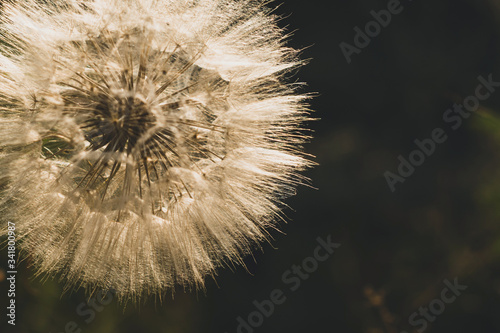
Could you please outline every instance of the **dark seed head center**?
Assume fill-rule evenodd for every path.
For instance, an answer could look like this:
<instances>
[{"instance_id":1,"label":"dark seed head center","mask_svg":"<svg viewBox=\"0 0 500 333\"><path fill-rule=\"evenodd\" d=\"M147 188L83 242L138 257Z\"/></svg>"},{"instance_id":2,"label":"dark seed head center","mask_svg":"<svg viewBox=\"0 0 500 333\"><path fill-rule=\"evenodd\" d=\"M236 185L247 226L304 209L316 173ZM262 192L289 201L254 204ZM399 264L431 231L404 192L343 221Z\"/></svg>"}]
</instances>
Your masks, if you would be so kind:
<instances>
[{"instance_id":1,"label":"dark seed head center","mask_svg":"<svg viewBox=\"0 0 500 333\"><path fill-rule=\"evenodd\" d=\"M136 96L116 96L100 95L96 104L85 125L86 130L86 139L90 142L92 151L103 148L106 152L125 152L130 153L144 133L154 125L155 119L147 102L141 98Z\"/></svg>"}]
</instances>

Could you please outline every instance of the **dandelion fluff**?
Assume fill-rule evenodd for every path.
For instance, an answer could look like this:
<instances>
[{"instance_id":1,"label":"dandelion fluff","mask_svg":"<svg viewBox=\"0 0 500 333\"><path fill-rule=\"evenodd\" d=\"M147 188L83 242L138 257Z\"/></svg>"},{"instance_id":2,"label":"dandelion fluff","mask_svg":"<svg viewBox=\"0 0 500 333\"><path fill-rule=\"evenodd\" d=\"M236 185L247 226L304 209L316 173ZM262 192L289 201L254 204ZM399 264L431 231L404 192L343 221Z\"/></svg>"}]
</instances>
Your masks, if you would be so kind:
<instances>
[{"instance_id":1,"label":"dandelion fluff","mask_svg":"<svg viewBox=\"0 0 500 333\"><path fill-rule=\"evenodd\" d=\"M0 57L0 201L4 234L7 220L15 221L22 250L33 259L39 273L59 275L69 287L114 288L123 299L159 293L176 286L202 287L206 276L213 276L219 266L242 262L243 257L268 238L266 230L274 227L280 216L280 200L294 193L294 187L305 180L298 173L310 164L300 150L305 137L301 125L307 116L306 96L296 93L294 86L286 83L285 75L301 64L294 50L286 47L283 31L276 26L276 18L262 0L26 0L4 3L0 24L2 41Z\"/></svg>"}]
</instances>

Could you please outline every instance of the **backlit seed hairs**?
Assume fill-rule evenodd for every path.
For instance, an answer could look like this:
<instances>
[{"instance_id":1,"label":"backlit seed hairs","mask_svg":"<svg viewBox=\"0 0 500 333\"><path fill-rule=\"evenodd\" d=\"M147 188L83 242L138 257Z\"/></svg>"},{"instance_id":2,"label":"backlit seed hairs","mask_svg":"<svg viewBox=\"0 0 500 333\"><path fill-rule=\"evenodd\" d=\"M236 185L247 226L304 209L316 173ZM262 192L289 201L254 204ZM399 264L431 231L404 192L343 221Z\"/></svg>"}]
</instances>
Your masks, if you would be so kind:
<instances>
[{"instance_id":1,"label":"backlit seed hairs","mask_svg":"<svg viewBox=\"0 0 500 333\"><path fill-rule=\"evenodd\" d=\"M21 248L41 274L58 275L68 288L77 287L114 289L122 299L136 299L144 295L161 293L177 284L192 287L202 287L206 276L214 276L217 267L242 262L243 257L268 238L266 229L274 227L280 217L280 200L294 193L294 188L305 180L298 173L311 164L300 150L306 137L302 125L308 114L304 96L296 92L296 86L286 82L285 75L300 65L296 51L285 46L285 36L264 0L26 0L4 3L0 21L0 192L2 234L6 233L8 220L15 222Z\"/></svg>"}]
</instances>

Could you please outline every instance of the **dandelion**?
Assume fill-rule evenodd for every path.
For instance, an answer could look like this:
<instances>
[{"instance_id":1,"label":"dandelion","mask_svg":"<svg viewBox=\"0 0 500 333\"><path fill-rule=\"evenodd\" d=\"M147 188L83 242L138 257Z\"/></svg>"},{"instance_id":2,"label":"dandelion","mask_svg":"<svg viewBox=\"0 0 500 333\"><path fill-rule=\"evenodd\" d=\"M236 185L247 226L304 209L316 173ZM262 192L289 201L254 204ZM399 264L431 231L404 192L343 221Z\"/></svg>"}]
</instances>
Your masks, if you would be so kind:
<instances>
[{"instance_id":1,"label":"dandelion","mask_svg":"<svg viewBox=\"0 0 500 333\"><path fill-rule=\"evenodd\" d=\"M294 85L286 83L286 74L301 64L296 51L285 45L286 36L276 24L276 18L263 0L26 0L4 3L0 24L2 43L0 50L0 198L2 222L15 221L23 252L30 256L40 274L58 275L68 287L113 288L121 298L137 298L143 295L161 293L176 286L202 287L206 276L215 276L217 267L238 263L259 244L269 238L267 231L281 218L281 199L294 194L294 188L304 181L299 172L310 165L300 146L306 138L301 126L307 115L306 96L297 93Z\"/></svg>"}]
</instances>

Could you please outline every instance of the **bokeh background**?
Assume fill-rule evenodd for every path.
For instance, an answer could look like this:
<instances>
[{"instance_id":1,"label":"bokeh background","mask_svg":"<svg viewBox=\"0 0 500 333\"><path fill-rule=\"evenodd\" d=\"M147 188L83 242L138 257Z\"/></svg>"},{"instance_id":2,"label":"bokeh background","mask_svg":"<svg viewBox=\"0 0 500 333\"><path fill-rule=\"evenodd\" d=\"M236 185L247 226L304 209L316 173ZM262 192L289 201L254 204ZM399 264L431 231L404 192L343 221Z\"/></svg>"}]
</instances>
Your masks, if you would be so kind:
<instances>
[{"instance_id":1,"label":"bokeh background","mask_svg":"<svg viewBox=\"0 0 500 333\"><path fill-rule=\"evenodd\" d=\"M220 270L216 281L207 280L206 289L198 292L180 290L159 300L124 307L114 301L106 305L89 324L76 310L87 298L82 290L62 295L62 286L55 281L35 278L25 262L21 263L17 279L17 324L14 329L6 324L5 308L7 284L5 280L6 249L1 250L0 270L1 332L65 332L66 323L73 321L82 332L109 333L238 333L238 317L247 318L256 308L253 302L268 300L273 289L283 289L286 298L262 324L251 330L240 329L239 333L296 332L383 333L418 332L409 322L410 315L441 296L445 279L452 281L456 278L468 288L421 332L469 332L500 333L500 89L481 105L480 109L454 131L441 119L445 111L474 92L480 75L500 80L500 1L489 0L402 0L403 9L379 35L348 64L338 45L342 42L353 43L355 26L362 27L373 19L369 11L386 9L389 1L357 0L281 0L276 13L283 16L280 25L293 32L290 46L304 49L303 58L312 59L294 78L309 83L304 91L317 93L311 104L319 120L308 124L315 132L313 140L305 147L319 165L306 173L315 188L303 187L286 202L291 208L284 209L289 222L281 225L282 233L272 231L274 240L246 260L246 267ZM382 175L387 171L397 172L399 154L407 157L416 147L413 140L428 138L437 126L445 129L449 138L402 184L397 184L393 194ZM318 238L330 236L340 247L292 292L281 277L285 272L313 254Z\"/></svg>"}]
</instances>

